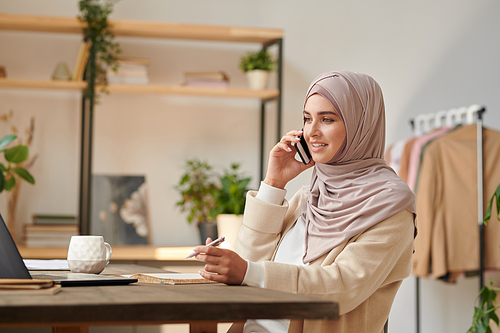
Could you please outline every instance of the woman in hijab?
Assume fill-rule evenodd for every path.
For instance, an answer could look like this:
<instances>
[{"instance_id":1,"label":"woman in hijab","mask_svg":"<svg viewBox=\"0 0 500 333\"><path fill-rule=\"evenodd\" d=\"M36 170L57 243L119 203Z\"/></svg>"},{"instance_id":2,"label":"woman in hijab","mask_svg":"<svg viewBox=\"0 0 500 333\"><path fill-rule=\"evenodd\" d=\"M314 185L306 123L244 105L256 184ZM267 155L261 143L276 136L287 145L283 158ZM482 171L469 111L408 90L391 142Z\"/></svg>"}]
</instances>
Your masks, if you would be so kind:
<instances>
[{"instance_id":1,"label":"woman in hijab","mask_svg":"<svg viewBox=\"0 0 500 333\"><path fill-rule=\"evenodd\" d=\"M204 246L196 246L197 259L206 263L202 276L208 279L229 284L243 284L327 298L339 303L340 317L336 320L249 320L242 326L233 325L230 331L259 332L382 332L395 296L402 282L410 273L414 237L416 233L414 194L384 161L385 135L385 111L382 93L378 84L368 75L345 71L323 73L314 80L308 90L304 106L304 129L288 132L270 152L267 174L258 192L248 192L243 224L236 243L236 253L226 249ZM285 200L285 184L310 167L314 167L310 186L305 187L289 201ZM303 134L312 155L312 161L307 165L296 160L294 146Z\"/></svg>"}]
</instances>

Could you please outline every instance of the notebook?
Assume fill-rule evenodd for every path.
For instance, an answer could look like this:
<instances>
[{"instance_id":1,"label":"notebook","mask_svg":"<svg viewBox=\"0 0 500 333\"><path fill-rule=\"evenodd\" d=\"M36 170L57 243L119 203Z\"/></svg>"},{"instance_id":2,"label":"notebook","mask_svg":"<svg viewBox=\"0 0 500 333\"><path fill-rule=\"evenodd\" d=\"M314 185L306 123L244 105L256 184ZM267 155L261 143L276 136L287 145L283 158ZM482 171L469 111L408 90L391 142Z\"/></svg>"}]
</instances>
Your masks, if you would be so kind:
<instances>
[{"instance_id":1,"label":"notebook","mask_svg":"<svg viewBox=\"0 0 500 333\"><path fill-rule=\"evenodd\" d=\"M64 287L65 286L91 286L114 285L125 285L139 281L135 278L127 278L119 276L103 275L79 273L63 273L35 274L31 275L26 267L15 243L12 238L0 213L0 279L33 279L52 280Z\"/></svg>"}]
</instances>

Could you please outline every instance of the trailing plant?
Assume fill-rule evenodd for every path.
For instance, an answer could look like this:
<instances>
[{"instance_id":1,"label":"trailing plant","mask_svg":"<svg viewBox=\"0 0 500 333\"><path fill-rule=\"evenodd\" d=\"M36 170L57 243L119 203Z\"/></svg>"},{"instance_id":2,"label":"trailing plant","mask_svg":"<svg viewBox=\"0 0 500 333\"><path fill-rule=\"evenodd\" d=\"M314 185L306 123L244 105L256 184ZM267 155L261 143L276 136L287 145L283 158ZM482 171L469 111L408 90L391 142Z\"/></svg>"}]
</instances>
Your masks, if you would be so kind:
<instances>
[{"instance_id":1,"label":"trailing plant","mask_svg":"<svg viewBox=\"0 0 500 333\"><path fill-rule=\"evenodd\" d=\"M26 161L29 155L29 148L26 146L21 144L10 148L5 147L18 137L14 134L9 134L0 139L0 153L3 153L7 164L0 163L0 193L4 191L11 191L16 185L16 180L14 176L16 174L21 178L31 184L35 183L33 176L24 168L19 165L23 162Z\"/></svg>"},{"instance_id":2,"label":"trailing plant","mask_svg":"<svg viewBox=\"0 0 500 333\"><path fill-rule=\"evenodd\" d=\"M491 287L484 286L481 290L474 303L479 303L479 305L474 307L474 312L472 324L467 333L492 333L490 325L492 319L496 324L498 328L500 324L499 319L495 312L500 306L494 306L497 294L500 290L500 288L492 287L493 283L490 283ZM489 202L483 222L485 225L491 218L492 209L494 200L496 197L497 218L500 222L500 183Z\"/></svg>"},{"instance_id":3,"label":"trailing plant","mask_svg":"<svg viewBox=\"0 0 500 333\"><path fill-rule=\"evenodd\" d=\"M197 159L186 161L185 171L175 189L179 191L182 199L175 204L184 212L188 212L187 220L191 224L194 220L197 224L213 221L216 215L216 200L215 193L217 190L217 186L213 179L215 176L210 165Z\"/></svg>"},{"instance_id":4,"label":"trailing plant","mask_svg":"<svg viewBox=\"0 0 500 333\"><path fill-rule=\"evenodd\" d=\"M78 18L84 25L83 32L85 41L91 43L88 64L87 62L85 80L89 83L84 95L97 104L99 95L95 93L95 89L98 85L102 87L102 92L106 92L107 81L106 80L106 69L110 68L116 71L118 67L118 56L122 52L118 43L114 41L114 35L108 20L108 16L112 13L113 5L118 0L79 0L79 6L80 14Z\"/></svg>"},{"instance_id":5,"label":"trailing plant","mask_svg":"<svg viewBox=\"0 0 500 333\"><path fill-rule=\"evenodd\" d=\"M240 69L245 73L252 70L258 70L273 71L276 66L276 62L272 58L268 50L266 49L262 49L257 52L247 52L245 56L241 57L239 65Z\"/></svg>"},{"instance_id":6,"label":"trailing plant","mask_svg":"<svg viewBox=\"0 0 500 333\"><path fill-rule=\"evenodd\" d=\"M251 181L251 177L244 177L242 173L239 170L240 164L234 163L229 167L231 168L224 171L223 175L219 177L220 187L216 193L217 202L216 209L218 214L234 214L238 215L243 214L248 186L249 182Z\"/></svg>"}]
</instances>

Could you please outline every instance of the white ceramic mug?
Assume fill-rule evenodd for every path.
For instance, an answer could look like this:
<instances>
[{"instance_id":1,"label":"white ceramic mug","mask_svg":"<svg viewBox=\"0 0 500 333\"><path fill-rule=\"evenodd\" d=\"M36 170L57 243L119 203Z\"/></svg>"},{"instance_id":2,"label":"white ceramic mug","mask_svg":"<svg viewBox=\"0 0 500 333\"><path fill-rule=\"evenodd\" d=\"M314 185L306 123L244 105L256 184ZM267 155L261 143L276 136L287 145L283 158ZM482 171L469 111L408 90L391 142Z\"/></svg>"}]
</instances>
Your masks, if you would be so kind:
<instances>
[{"instance_id":1,"label":"white ceramic mug","mask_svg":"<svg viewBox=\"0 0 500 333\"><path fill-rule=\"evenodd\" d=\"M69 245L67 259L68 265L71 271L75 273L89 273L98 274L103 271L108 263L112 253L111 247L109 243L105 242L103 236L72 236Z\"/></svg>"}]
</instances>

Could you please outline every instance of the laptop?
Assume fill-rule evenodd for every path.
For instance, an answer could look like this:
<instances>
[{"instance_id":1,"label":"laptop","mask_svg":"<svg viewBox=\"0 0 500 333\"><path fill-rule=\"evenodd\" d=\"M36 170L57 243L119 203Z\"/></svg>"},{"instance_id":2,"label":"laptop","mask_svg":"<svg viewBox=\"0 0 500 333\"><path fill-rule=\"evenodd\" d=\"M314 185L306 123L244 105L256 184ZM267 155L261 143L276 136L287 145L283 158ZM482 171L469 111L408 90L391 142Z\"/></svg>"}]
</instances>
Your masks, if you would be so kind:
<instances>
[{"instance_id":1,"label":"laptop","mask_svg":"<svg viewBox=\"0 0 500 333\"><path fill-rule=\"evenodd\" d=\"M12 237L0 213L0 279L41 279L52 280L64 287L65 286L92 286L115 285L126 285L132 283L139 281L134 278L128 278L117 276L80 273L63 273L35 274L31 275L26 266Z\"/></svg>"}]
</instances>

